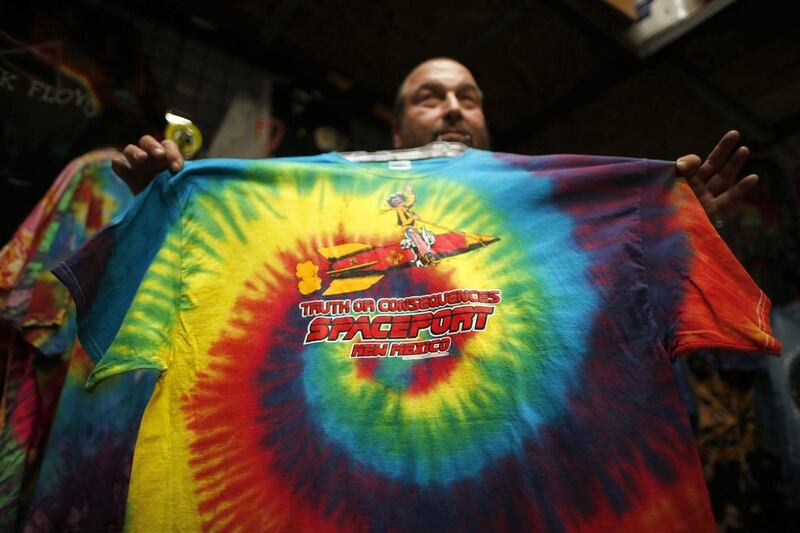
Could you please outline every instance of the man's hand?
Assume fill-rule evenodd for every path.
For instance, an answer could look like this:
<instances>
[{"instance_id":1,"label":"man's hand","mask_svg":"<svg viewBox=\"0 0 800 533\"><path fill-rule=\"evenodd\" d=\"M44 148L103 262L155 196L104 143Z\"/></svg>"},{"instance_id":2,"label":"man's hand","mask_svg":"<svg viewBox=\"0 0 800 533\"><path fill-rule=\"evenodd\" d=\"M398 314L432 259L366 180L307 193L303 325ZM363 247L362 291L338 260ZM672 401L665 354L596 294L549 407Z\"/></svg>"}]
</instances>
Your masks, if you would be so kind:
<instances>
[{"instance_id":1,"label":"man's hand","mask_svg":"<svg viewBox=\"0 0 800 533\"><path fill-rule=\"evenodd\" d=\"M157 174L169 168L173 172L178 172L183 166L184 160L176 144L170 140L166 140L161 143L151 136L145 135L139 140L139 146L128 144L123 151L124 157L117 157L112 160L112 170L126 183L133 193L137 194L146 188Z\"/></svg>"},{"instance_id":2,"label":"man's hand","mask_svg":"<svg viewBox=\"0 0 800 533\"><path fill-rule=\"evenodd\" d=\"M737 177L749 155L749 149L744 146L736 147L740 138L739 132L733 129L724 135L705 161L693 154L680 157L677 161L678 174L686 179L710 219L719 227L726 216L732 212L736 204L758 181L758 175L751 174L737 181Z\"/></svg>"}]
</instances>

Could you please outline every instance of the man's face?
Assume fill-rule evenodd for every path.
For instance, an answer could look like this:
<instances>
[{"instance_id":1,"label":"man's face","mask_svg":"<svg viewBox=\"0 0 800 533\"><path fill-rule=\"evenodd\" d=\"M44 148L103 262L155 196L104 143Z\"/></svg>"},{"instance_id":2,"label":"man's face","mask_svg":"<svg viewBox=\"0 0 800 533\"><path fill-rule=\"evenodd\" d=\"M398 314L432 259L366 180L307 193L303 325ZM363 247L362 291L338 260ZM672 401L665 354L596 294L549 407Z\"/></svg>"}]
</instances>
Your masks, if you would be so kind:
<instances>
[{"instance_id":1,"label":"man's face","mask_svg":"<svg viewBox=\"0 0 800 533\"><path fill-rule=\"evenodd\" d=\"M393 127L393 140L395 148L410 148L423 145L435 140L458 141L470 146L483 149L489 149L489 138L482 107L482 94L469 70L455 61L444 59L437 59L423 63L412 71L406 79L400 91L403 104L403 112Z\"/></svg>"}]
</instances>

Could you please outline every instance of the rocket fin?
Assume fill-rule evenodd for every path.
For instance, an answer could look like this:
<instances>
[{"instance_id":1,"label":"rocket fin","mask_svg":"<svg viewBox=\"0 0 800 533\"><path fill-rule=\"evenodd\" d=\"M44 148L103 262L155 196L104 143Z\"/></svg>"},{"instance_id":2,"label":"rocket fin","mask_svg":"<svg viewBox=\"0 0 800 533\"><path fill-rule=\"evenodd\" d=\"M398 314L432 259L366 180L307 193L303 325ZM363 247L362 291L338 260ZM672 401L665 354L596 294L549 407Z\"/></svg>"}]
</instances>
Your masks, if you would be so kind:
<instances>
[{"instance_id":1,"label":"rocket fin","mask_svg":"<svg viewBox=\"0 0 800 533\"><path fill-rule=\"evenodd\" d=\"M322 295L326 296L361 291L365 290L371 287L383 278L385 275L371 275L373 276L356 277L341 279L334 279Z\"/></svg>"},{"instance_id":2,"label":"rocket fin","mask_svg":"<svg viewBox=\"0 0 800 533\"><path fill-rule=\"evenodd\" d=\"M477 245L481 245L485 246L492 243L499 241L500 239L496 237L489 235L477 234L469 233L465 233L464 235L468 248Z\"/></svg>"}]
</instances>

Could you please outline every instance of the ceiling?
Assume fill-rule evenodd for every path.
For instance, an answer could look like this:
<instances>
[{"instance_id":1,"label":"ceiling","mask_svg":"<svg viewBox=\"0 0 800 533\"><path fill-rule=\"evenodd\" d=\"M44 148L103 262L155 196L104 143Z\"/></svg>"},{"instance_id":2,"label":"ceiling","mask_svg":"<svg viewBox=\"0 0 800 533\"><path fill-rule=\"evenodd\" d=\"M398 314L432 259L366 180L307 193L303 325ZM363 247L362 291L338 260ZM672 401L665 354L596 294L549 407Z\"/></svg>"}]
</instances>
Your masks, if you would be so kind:
<instances>
[{"instance_id":1,"label":"ceiling","mask_svg":"<svg viewBox=\"0 0 800 533\"><path fill-rule=\"evenodd\" d=\"M117 8L162 23L278 74L326 86L335 93L334 104L355 114L370 115L384 121L398 83L414 65L429 57L443 55L454 57L471 67L486 96L486 110L496 149L523 153L576 152L670 158L686 152L706 152L727 129L740 128L749 147L789 168L796 167L800 154L800 35L792 18L783 14L777 1L738 0L647 59L639 59L593 22L559 0L542 0L510 3L494 0L424 3L390 0L379 2L357 2L338 0L244 0L187 7L181 2L166 0L145 10L131 1L115 1Z\"/></svg>"}]
</instances>

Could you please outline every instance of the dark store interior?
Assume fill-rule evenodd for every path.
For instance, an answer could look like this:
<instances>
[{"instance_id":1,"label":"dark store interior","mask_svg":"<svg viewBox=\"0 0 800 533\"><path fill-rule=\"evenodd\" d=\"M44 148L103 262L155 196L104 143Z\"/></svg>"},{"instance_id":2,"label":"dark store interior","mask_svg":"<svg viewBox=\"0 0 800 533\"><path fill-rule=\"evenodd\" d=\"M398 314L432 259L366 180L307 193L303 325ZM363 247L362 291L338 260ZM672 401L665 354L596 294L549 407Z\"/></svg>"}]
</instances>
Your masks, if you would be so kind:
<instances>
[{"instance_id":1,"label":"dark store interior","mask_svg":"<svg viewBox=\"0 0 800 533\"><path fill-rule=\"evenodd\" d=\"M665 1L555 0L447 2L256 0L204 3L76 0L72 2L33 1L5 3L0 10L0 190L2 244L8 243L71 161L99 148L121 150L147 134L164 139L168 111L192 122L199 147L185 159L298 157L334 152L391 149L393 110L400 83L415 66L430 58L449 57L467 66L481 87L492 152L527 155L584 154L671 161L690 153L705 159L726 131L737 130L751 154L739 175L759 174L758 184L737 202L715 229L772 304L772 326L784 349L779 357L701 349L672 362L700 459L717 531L797 531L800 526L800 31L785 2L747 0ZM63 353L22 332L33 348L17 348L19 333L2 333L3 391L0 492L0 531L90 530L87 522L45 521L35 511L55 434L49 430L76 364L64 355L42 363L41 354ZM26 388L15 381L18 371L34 381L41 427L27 433L28 451L21 453L17 407ZM2 320L16 324L13 282L0 254ZM364 524L339 523L340 530L364 530ZM545 529L572 530L575 524L548 525ZM69 242L72 254L88 234ZM638 7L639 12L623 13L620 4ZM114 531L122 525L112 520L102 526ZM669 11L692 6L689 16ZM119 183L113 197L129 194ZM56 266L40 261L41 273ZM307 529L306 523L276 530ZM227 530L224 522L206 528ZM505 529L528 529L510 522ZM75 482L74 492L89 490Z\"/></svg>"}]
</instances>

